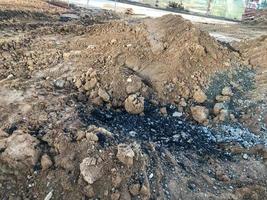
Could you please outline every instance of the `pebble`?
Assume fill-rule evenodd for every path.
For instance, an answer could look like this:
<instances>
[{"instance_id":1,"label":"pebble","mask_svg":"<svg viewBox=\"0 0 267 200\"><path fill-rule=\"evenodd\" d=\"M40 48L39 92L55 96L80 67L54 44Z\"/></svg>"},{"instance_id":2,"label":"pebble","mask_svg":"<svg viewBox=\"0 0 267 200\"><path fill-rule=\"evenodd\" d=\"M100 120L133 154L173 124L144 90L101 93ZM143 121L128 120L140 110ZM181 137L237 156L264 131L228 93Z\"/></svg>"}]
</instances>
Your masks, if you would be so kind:
<instances>
[{"instance_id":1,"label":"pebble","mask_svg":"<svg viewBox=\"0 0 267 200\"><path fill-rule=\"evenodd\" d=\"M202 106L193 106L195 107L191 107L191 112L193 119L200 123L203 123L207 121L209 115L209 111L206 107Z\"/></svg>"},{"instance_id":2,"label":"pebble","mask_svg":"<svg viewBox=\"0 0 267 200\"><path fill-rule=\"evenodd\" d=\"M247 160L249 156L247 156L249 155L245 153L244 155L243 153L243 159Z\"/></svg>"},{"instance_id":3,"label":"pebble","mask_svg":"<svg viewBox=\"0 0 267 200\"><path fill-rule=\"evenodd\" d=\"M172 116L175 117L180 117L184 114L180 112L178 112L177 111L173 113Z\"/></svg>"},{"instance_id":4,"label":"pebble","mask_svg":"<svg viewBox=\"0 0 267 200\"><path fill-rule=\"evenodd\" d=\"M200 89L198 89L198 90L194 92L193 96L194 100L198 103L204 103L207 99L207 97L205 93Z\"/></svg>"},{"instance_id":5,"label":"pebble","mask_svg":"<svg viewBox=\"0 0 267 200\"><path fill-rule=\"evenodd\" d=\"M65 80L59 79L57 80L55 80L54 83L55 87L59 88L60 89L64 88L65 82Z\"/></svg>"},{"instance_id":6,"label":"pebble","mask_svg":"<svg viewBox=\"0 0 267 200\"><path fill-rule=\"evenodd\" d=\"M233 96L233 93L231 87L224 87L222 90L222 95L229 96Z\"/></svg>"},{"instance_id":7,"label":"pebble","mask_svg":"<svg viewBox=\"0 0 267 200\"><path fill-rule=\"evenodd\" d=\"M52 198L53 194L53 190L51 190L46 196L44 199L45 200L50 200Z\"/></svg>"}]
</instances>

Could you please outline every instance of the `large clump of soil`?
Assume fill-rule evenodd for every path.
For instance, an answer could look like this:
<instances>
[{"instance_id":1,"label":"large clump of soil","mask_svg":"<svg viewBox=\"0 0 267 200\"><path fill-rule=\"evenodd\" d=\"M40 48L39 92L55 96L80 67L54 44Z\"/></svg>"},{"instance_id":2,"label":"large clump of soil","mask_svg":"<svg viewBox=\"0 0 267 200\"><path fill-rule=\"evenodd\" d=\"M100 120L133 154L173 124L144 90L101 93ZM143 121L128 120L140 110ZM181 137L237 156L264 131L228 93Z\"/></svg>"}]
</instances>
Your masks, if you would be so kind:
<instances>
[{"instance_id":1,"label":"large clump of soil","mask_svg":"<svg viewBox=\"0 0 267 200\"><path fill-rule=\"evenodd\" d=\"M208 77L216 72L229 68L231 64L237 57L206 33L198 29L191 22L184 20L181 16L168 15L155 19L149 19L136 23L113 22L108 24L93 27L84 37L74 38L70 41L70 48L77 51L73 51L66 55L74 60L73 57L77 57L77 65L85 72L76 77L76 85L80 90L85 92L94 99L98 98L99 88L108 94L101 100L108 101L113 101L112 104L120 106L128 95L136 93L140 93L143 97L148 98L153 97L163 103L172 103L182 98L187 98L191 96L193 90L199 87L205 87L208 82Z\"/></svg>"}]
</instances>

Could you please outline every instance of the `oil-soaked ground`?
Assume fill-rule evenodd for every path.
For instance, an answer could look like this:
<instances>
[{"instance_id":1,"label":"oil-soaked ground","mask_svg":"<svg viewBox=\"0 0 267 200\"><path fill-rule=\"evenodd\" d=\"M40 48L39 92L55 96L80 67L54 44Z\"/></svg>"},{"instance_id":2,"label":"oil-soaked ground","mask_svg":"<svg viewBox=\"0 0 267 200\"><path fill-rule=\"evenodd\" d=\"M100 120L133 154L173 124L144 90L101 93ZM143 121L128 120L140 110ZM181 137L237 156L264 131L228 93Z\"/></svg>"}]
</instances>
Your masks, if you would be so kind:
<instances>
[{"instance_id":1,"label":"oil-soaked ground","mask_svg":"<svg viewBox=\"0 0 267 200\"><path fill-rule=\"evenodd\" d=\"M169 116L163 116L159 113L159 109L148 104L146 107L144 116L136 115L131 115L123 111L118 112L116 111L98 108L89 113L85 105L81 105L78 109L79 115L81 119L85 124L89 125L93 124L102 127L104 127L114 133L114 138L120 142L131 139L139 141L141 143L153 142L159 148L166 148L172 152L192 150L200 156L208 155L212 155L219 158L230 158L230 154L220 149L219 146L222 143L231 143L238 144L244 147L249 147L258 144L265 144L262 140L245 129L240 128L237 124L233 127L229 126L222 126L217 130L191 123L185 116L177 117L171 115L177 111L171 106L168 107ZM103 135L103 142L105 139Z\"/></svg>"}]
</instances>

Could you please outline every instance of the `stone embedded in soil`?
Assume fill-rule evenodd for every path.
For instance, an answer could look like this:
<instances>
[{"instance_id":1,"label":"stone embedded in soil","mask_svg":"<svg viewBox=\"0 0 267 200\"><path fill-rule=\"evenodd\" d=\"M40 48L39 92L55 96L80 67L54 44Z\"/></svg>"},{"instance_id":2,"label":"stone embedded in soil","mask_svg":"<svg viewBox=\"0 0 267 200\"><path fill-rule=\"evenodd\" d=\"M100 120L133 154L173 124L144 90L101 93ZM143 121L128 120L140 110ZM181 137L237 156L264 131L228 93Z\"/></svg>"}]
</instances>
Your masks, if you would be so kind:
<instances>
[{"instance_id":1,"label":"stone embedded in soil","mask_svg":"<svg viewBox=\"0 0 267 200\"><path fill-rule=\"evenodd\" d=\"M144 99L143 97L136 94L135 94L128 96L128 97L125 101L124 103L125 109L128 113L133 114L139 114L143 112L144 110Z\"/></svg>"},{"instance_id":2,"label":"stone embedded in soil","mask_svg":"<svg viewBox=\"0 0 267 200\"><path fill-rule=\"evenodd\" d=\"M103 162L101 158L92 157L88 157L84 159L80 165L80 171L83 178L87 183L92 184L103 176L103 172L102 169L103 167L102 162Z\"/></svg>"},{"instance_id":3,"label":"stone embedded in soil","mask_svg":"<svg viewBox=\"0 0 267 200\"><path fill-rule=\"evenodd\" d=\"M98 94L101 98L103 101L108 102L110 101L110 95L106 92L107 91L101 88L99 88L98 93Z\"/></svg>"},{"instance_id":4,"label":"stone embedded in soil","mask_svg":"<svg viewBox=\"0 0 267 200\"><path fill-rule=\"evenodd\" d=\"M4 152L1 155L0 160L2 160L6 162L12 166L20 166L25 165L29 167L30 167L34 166L37 162L40 155L40 151L38 150L37 146L39 143L38 139L26 133L20 133L16 132L18 133L13 133L10 137L3 139L0 143L4 142L4 149L0 149Z\"/></svg>"},{"instance_id":5,"label":"stone embedded in soil","mask_svg":"<svg viewBox=\"0 0 267 200\"><path fill-rule=\"evenodd\" d=\"M134 158L135 154L130 145L124 144L119 144L117 148L117 155L116 155L119 160L123 163L128 166L132 166L134 161Z\"/></svg>"},{"instance_id":6,"label":"stone embedded in soil","mask_svg":"<svg viewBox=\"0 0 267 200\"><path fill-rule=\"evenodd\" d=\"M224 87L222 90L222 95L227 96L233 96L233 93L231 87Z\"/></svg>"},{"instance_id":7,"label":"stone embedded in soil","mask_svg":"<svg viewBox=\"0 0 267 200\"><path fill-rule=\"evenodd\" d=\"M205 93L200 89L198 89L198 90L194 92L193 96L194 100L198 103L202 103L206 101L207 99L207 97Z\"/></svg>"},{"instance_id":8,"label":"stone embedded in soil","mask_svg":"<svg viewBox=\"0 0 267 200\"><path fill-rule=\"evenodd\" d=\"M202 106L194 106L190 108L191 110L191 112L193 119L200 123L205 123L207 120L209 115L209 111L206 107Z\"/></svg>"},{"instance_id":9,"label":"stone embedded in soil","mask_svg":"<svg viewBox=\"0 0 267 200\"><path fill-rule=\"evenodd\" d=\"M42 170L46 170L50 168L53 164L53 163L50 158L47 154L44 154L41 159L41 164Z\"/></svg>"},{"instance_id":10,"label":"stone embedded in soil","mask_svg":"<svg viewBox=\"0 0 267 200\"><path fill-rule=\"evenodd\" d=\"M61 79L57 79L59 80L55 80L54 83L55 87L59 88L60 89L64 88L65 82L65 80Z\"/></svg>"}]
</instances>

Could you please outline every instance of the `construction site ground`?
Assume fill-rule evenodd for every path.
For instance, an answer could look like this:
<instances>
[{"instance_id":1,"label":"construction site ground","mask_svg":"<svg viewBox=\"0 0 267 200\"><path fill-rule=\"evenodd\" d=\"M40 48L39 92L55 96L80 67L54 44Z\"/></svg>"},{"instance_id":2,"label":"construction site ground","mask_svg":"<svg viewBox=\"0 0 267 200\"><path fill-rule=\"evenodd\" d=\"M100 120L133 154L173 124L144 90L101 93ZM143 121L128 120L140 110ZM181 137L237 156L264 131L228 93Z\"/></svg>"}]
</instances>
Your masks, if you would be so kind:
<instances>
[{"instance_id":1,"label":"construction site ground","mask_svg":"<svg viewBox=\"0 0 267 200\"><path fill-rule=\"evenodd\" d=\"M1 0L0 5L0 199L6 200L17 199L113 199L180 199L184 200L193 199L235 200L244 199L263 200L267 198L267 109L266 105L267 89L267 28L261 25L237 23L206 23L187 20L180 16L170 14L157 18L141 18L128 10L117 12L95 8L87 9L60 2L50 3L39 0Z\"/></svg>"}]
</instances>

